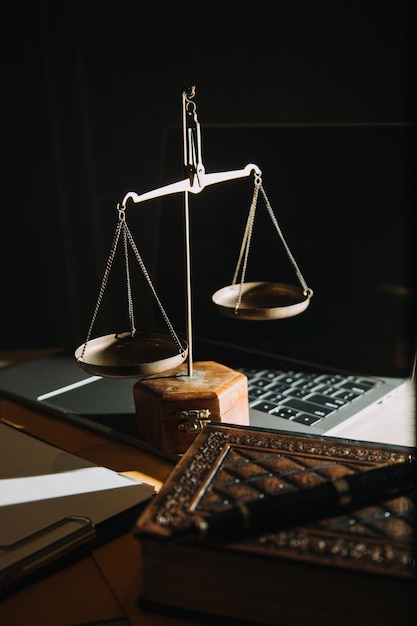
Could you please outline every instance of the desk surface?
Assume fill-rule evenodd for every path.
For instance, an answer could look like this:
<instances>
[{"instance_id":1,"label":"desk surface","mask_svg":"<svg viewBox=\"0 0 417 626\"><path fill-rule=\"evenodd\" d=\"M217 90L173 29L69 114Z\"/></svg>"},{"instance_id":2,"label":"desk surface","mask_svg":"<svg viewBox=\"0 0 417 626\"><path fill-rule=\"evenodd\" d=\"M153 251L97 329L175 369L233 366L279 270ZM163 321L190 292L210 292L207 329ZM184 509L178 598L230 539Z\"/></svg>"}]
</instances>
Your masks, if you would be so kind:
<instances>
[{"instance_id":1,"label":"desk surface","mask_svg":"<svg viewBox=\"0 0 417 626\"><path fill-rule=\"evenodd\" d=\"M142 584L141 556L138 542L129 534L125 534L94 551L89 555L17 592L0 603L0 623L10 626L25 626L29 623L34 625L51 626L105 625L110 626L183 626L183 621L172 617L147 613L140 609L137 602ZM100 465L104 465L118 472L130 472L160 488L174 466L174 462L113 440L84 428L63 422L56 418L3 399L0 403L0 419L13 422L27 432ZM410 385L400 394L390 399L377 419L372 410L358 422L355 418L334 430L333 435L339 437L412 445L415 440L415 387ZM8 363L13 355L0 353L0 362ZM193 626L201 623L190 620L186 624ZM22 355L18 355L18 360L22 360Z\"/></svg>"}]
</instances>

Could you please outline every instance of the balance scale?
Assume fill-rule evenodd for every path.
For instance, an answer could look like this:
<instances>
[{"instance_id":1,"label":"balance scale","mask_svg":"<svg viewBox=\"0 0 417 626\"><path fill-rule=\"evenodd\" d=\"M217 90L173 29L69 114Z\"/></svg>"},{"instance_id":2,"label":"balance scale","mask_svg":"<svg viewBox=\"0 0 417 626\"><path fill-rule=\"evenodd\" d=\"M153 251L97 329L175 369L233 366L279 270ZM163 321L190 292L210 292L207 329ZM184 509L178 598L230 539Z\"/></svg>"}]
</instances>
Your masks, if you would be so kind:
<instances>
[{"instance_id":1,"label":"balance scale","mask_svg":"<svg viewBox=\"0 0 417 626\"><path fill-rule=\"evenodd\" d=\"M308 307L313 291L307 285L282 233L262 184L262 171L252 162L242 169L206 174L202 159L201 132L195 100L195 87L182 93L183 156L186 178L140 195L129 191L117 206L118 221L96 305L84 343L77 348L75 355L78 365L89 374L107 377L130 377L139 379L133 386L139 436L164 452L183 453L201 430L211 421L225 421L243 425L249 423L247 381L244 375L214 361L193 363L192 301L189 202L190 194L198 194L212 185L250 176L254 176L254 190L232 283L213 293L212 300L219 313L232 318L258 321L287 318L297 315ZM151 279L127 223L126 212L128 203L136 204L176 193L183 194L184 214L187 336L185 340L179 337L170 321ZM297 277L299 285L261 281L245 282L246 272L255 216L259 195L263 198L265 206ZM94 324L101 304L120 239L124 249L130 330L92 338ZM129 248L132 250L158 306L168 330L166 334L136 330L130 275Z\"/></svg>"}]
</instances>

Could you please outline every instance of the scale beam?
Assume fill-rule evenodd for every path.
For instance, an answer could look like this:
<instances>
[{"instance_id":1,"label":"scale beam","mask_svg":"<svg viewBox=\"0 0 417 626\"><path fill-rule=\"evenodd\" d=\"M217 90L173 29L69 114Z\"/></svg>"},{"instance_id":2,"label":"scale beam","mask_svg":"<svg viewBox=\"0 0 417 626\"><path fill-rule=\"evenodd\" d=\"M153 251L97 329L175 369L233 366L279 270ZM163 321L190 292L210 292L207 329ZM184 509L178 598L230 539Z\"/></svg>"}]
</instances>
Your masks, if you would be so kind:
<instances>
[{"instance_id":1,"label":"scale beam","mask_svg":"<svg viewBox=\"0 0 417 626\"><path fill-rule=\"evenodd\" d=\"M262 172L257 165L251 163L242 169L207 174L200 172L198 177L194 177L192 184L189 178L158 188L140 195L135 192L128 192L123 199L121 204L121 208L125 208L128 200L132 200L134 203L138 203L172 194L179 193L190 192L194 194L199 194L206 187L215 184L250 176L253 171L257 176L261 176Z\"/></svg>"}]
</instances>

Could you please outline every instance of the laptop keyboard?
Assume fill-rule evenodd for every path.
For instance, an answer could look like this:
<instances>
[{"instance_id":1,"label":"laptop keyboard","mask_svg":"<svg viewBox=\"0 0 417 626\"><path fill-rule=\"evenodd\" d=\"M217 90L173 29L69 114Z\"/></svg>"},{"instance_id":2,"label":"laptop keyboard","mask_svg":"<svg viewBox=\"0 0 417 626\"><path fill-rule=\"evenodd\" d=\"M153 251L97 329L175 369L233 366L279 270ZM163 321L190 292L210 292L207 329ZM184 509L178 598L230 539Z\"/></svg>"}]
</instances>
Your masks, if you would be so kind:
<instances>
[{"instance_id":1,"label":"laptop keyboard","mask_svg":"<svg viewBox=\"0 0 417 626\"><path fill-rule=\"evenodd\" d=\"M378 382L371 379L350 375L348 376L307 372L284 371L273 369L238 369L248 377L248 390L250 407L269 414L311 426L324 420L346 404L354 401L365 394L376 386Z\"/></svg>"}]
</instances>

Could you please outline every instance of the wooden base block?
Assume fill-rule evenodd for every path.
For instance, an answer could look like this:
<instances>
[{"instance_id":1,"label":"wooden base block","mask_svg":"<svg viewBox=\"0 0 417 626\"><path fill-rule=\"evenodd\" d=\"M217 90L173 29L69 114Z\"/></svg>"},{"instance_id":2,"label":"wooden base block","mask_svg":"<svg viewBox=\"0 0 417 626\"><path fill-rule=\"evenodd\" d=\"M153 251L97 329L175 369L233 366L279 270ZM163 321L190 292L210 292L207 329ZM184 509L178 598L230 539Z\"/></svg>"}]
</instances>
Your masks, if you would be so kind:
<instances>
[{"instance_id":1,"label":"wooden base block","mask_svg":"<svg viewBox=\"0 0 417 626\"><path fill-rule=\"evenodd\" d=\"M197 434L210 422L226 422L232 424L249 425L249 412L247 379L245 375L223 365L210 361L193 363L193 377L188 376L188 366L184 364L173 370L141 379L133 387L136 412L138 433L141 438L165 453L182 454L194 440Z\"/></svg>"}]
</instances>

